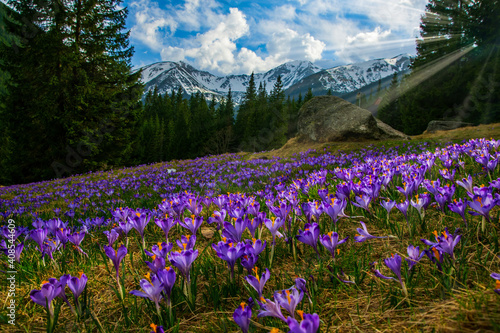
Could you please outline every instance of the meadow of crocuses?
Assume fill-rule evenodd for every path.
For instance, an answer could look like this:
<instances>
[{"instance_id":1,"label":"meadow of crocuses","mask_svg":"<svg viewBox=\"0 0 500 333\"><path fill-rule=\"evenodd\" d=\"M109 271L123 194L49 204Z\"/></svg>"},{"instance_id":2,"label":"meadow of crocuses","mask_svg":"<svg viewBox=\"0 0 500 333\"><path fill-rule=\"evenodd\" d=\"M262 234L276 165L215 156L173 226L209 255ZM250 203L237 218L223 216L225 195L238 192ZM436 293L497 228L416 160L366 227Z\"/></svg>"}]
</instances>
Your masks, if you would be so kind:
<instances>
[{"instance_id":1,"label":"meadow of crocuses","mask_svg":"<svg viewBox=\"0 0 500 333\"><path fill-rule=\"evenodd\" d=\"M230 154L87 174L59 180L0 188L2 272L15 271L16 296L15 325L10 324L5 302L0 317L3 330L15 332L228 332L435 331L500 330L500 292L499 209L500 202L499 141L492 139L470 139L459 143L433 144L425 142L409 142L388 148L380 144L351 152L308 151L285 158L250 159L248 155ZM9 298L6 289L1 288L2 301ZM1 285L10 283L5 276Z\"/></svg>"}]
</instances>

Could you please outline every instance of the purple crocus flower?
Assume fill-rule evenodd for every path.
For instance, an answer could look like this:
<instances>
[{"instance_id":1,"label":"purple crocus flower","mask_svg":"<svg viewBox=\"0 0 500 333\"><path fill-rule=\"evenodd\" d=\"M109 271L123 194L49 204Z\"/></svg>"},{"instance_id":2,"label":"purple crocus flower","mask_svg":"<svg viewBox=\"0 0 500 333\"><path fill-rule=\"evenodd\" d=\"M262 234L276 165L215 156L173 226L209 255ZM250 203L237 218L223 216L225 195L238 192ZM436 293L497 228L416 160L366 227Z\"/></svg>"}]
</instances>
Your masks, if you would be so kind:
<instances>
[{"instance_id":1,"label":"purple crocus flower","mask_svg":"<svg viewBox=\"0 0 500 333\"><path fill-rule=\"evenodd\" d=\"M14 259L19 263L20 261L20 257L24 247L24 242L19 243L13 248L9 248L6 243L5 240L1 240L0 243L0 253L3 252L7 257L10 253L10 255L14 255Z\"/></svg>"},{"instance_id":2,"label":"purple crocus flower","mask_svg":"<svg viewBox=\"0 0 500 333\"><path fill-rule=\"evenodd\" d=\"M159 271L157 270L163 269L165 266L165 258L154 255L153 254L153 258L152 262L146 261L145 262L149 269L155 274Z\"/></svg>"},{"instance_id":3,"label":"purple crocus flower","mask_svg":"<svg viewBox=\"0 0 500 333\"><path fill-rule=\"evenodd\" d=\"M112 261L115 268L117 281L119 282L119 267L121 262L127 253L128 252L126 247L122 245L116 251L110 246L104 246L104 250L106 254Z\"/></svg>"},{"instance_id":4,"label":"purple crocus flower","mask_svg":"<svg viewBox=\"0 0 500 333\"><path fill-rule=\"evenodd\" d=\"M110 246L111 247L118 238L119 236L118 232L114 229L109 230L111 231L105 231L103 232L106 236L108 239L108 246Z\"/></svg>"},{"instance_id":5,"label":"purple crocus flower","mask_svg":"<svg viewBox=\"0 0 500 333\"><path fill-rule=\"evenodd\" d=\"M282 307L293 317L295 313L296 306L302 301L304 293L301 289L300 293L294 286L289 289L282 290L281 292L275 292L274 298L279 304Z\"/></svg>"},{"instance_id":6,"label":"purple crocus flower","mask_svg":"<svg viewBox=\"0 0 500 333\"><path fill-rule=\"evenodd\" d=\"M469 211L470 215L480 215L484 217L488 221L490 221L489 211L496 206L497 202L493 197L491 193L487 193L487 194L483 196L477 195L474 196L472 201L467 201L470 208L477 212Z\"/></svg>"},{"instance_id":7,"label":"purple crocus flower","mask_svg":"<svg viewBox=\"0 0 500 333\"><path fill-rule=\"evenodd\" d=\"M180 221L179 219L179 224L183 227L191 231L192 235L196 235L197 231L203 222L203 217L199 216L191 215L191 218L184 218L184 222Z\"/></svg>"},{"instance_id":8,"label":"purple crocus flower","mask_svg":"<svg viewBox=\"0 0 500 333\"><path fill-rule=\"evenodd\" d=\"M196 250L189 249L184 251L174 252L170 253L169 258L170 261L174 266L178 268L181 274L186 280L188 282L190 282L190 269L192 264L197 257L199 252Z\"/></svg>"},{"instance_id":9,"label":"purple crocus flower","mask_svg":"<svg viewBox=\"0 0 500 333\"><path fill-rule=\"evenodd\" d=\"M251 273L252 268L256 265L258 258L259 257L252 252L247 250L246 246L245 248L245 252L243 256L241 258L241 265L248 270L248 274L252 274Z\"/></svg>"},{"instance_id":10,"label":"purple crocus flower","mask_svg":"<svg viewBox=\"0 0 500 333\"><path fill-rule=\"evenodd\" d=\"M398 191L405 195L406 199L407 202L408 200L408 199L414 191L415 189L415 184L412 182L403 182L403 184L404 188L397 186Z\"/></svg>"},{"instance_id":11,"label":"purple crocus flower","mask_svg":"<svg viewBox=\"0 0 500 333\"><path fill-rule=\"evenodd\" d=\"M357 202L352 202L353 205L361 208L367 211L368 212L370 212L369 208L370 202L371 204L372 197L364 193L355 196L355 201Z\"/></svg>"},{"instance_id":12,"label":"purple crocus flower","mask_svg":"<svg viewBox=\"0 0 500 333\"><path fill-rule=\"evenodd\" d=\"M29 237L37 243L39 247L39 251L42 252L43 252L43 245L47 237L47 233L48 233L47 229L38 228L38 229L31 230Z\"/></svg>"},{"instance_id":13,"label":"purple crocus flower","mask_svg":"<svg viewBox=\"0 0 500 333\"><path fill-rule=\"evenodd\" d=\"M154 302L157 310L159 311L159 302L162 298L162 294L161 294L164 289L164 285L157 276L153 275L150 281L145 279L141 279L140 284L142 291L136 290L131 291L130 294L141 297L146 298ZM149 278L149 274L145 277Z\"/></svg>"},{"instance_id":14,"label":"purple crocus flower","mask_svg":"<svg viewBox=\"0 0 500 333\"><path fill-rule=\"evenodd\" d=\"M339 237L338 233L334 232L329 232L329 233L325 235L321 235L320 240L321 244L331 253L333 259L335 259L335 254L337 246L347 241L349 237L344 238L344 239L339 241Z\"/></svg>"},{"instance_id":15,"label":"purple crocus flower","mask_svg":"<svg viewBox=\"0 0 500 333\"><path fill-rule=\"evenodd\" d=\"M181 250L185 250L194 249L194 247L196 243L196 236L194 235L181 235L181 240L176 240L177 245L179 246Z\"/></svg>"},{"instance_id":16,"label":"purple crocus flower","mask_svg":"<svg viewBox=\"0 0 500 333\"><path fill-rule=\"evenodd\" d=\"M442 251L437 250L435 247L431 247L431 248L423 250L423 251L431 261L432 262L436 264L439 271L442 271L442 267L441 265L443 261L443 255Z\"/></svg>"},{"instance_id":17,"label":"purple crocus flower","mask_svg":"<svg viewBox=\"0 0 500 333\"><path fill-rule=\"evenodd\" d=\"M410 203L418 212L422 220L425 216L425 209L429 206L430 202L430 196L427 194L421 194L420 196L418 193L415 197L416 200L411 200Z\"/></svg>"},{"instance_id":18,"label":"purple crocus flower","mask_svg":"<svg viewBox=\"0 0 500 333\"><path fill-rule=\"evenodd\" d=\"M418 262L419 262L422 257L423 257L424 253L423 250L421 253L419 247L414 247L413 245L409 245L407 249L407 252L409 257L405 259L407 261L408 265L408 270L411 270L414 265Z\"/></svg>"},{"instance_id":19,"label":"purple crocus flower","mask_svg":"<svg viewBox=\"0 0 500 333\"><path fill-rule=\"evenodd\" d=\"M320 232L319 225L316 223L307 223L306 222L304 231L300 230L299 228L299 233L296 237L299 241L310 246L314 249L318 256L319 258L319 253L317 248L317 244Z\"/></svg>"},{"instance_id":20,"label":"purple crocus flower","mask_svg":"<svg viewBox=\"0 0 500 333\"><path fill-rule=\"evenodd\" d=\"M387 238L387 236L372 236L372 235L368 233L366 226L364 222L360 221L361 225L362 225L363 229L359 228L356 229L359 234L355 235L355 242L363 242L369 239L378 238Z\"/></svg>"},{"instance_id":21,"label":"purple crocus flower","mask_svg":"<svg viewBox=\"0 0 500 333\"><path fill-rule=\"evenodd\" d=\"M387 213L387 218L389 218L390 212L394 207L396 203L396 201L392 200L387 200L385 201L381 201L380 203L383 208L386 209Z\"/></svg>"},{"instance_id":22,"label":"purple crocus flower","mask_svg":"<svg viewBox=\"0 0 500 333\"><path fill-rule=\"evenodd\" d=\"M72 292L74 297L75 303L76 304L78 298L84 290L87 282L88 280L87 276L82 272L80 274L80 278L72 276L71 278L67 280L67 284L69 288Z\"/></svg>"},{"instance_id":23,"label":"purple crocus flower","mask_svg":"<svg viewBox=\"0 0 500 333\"><path fill-rule=\"evenodd\" d=\"M447 228L445 228L445 230L442 234L442 236L438 237L439 242L436 248L439 250L449 254L452 259L454 260L454 247L457 245L461 238L461 235L455 235L457 234L452 235L449 233Z\"/></svg>"},{"instance_id":24,"label":"purple crocus flower","mask_svg":"<svg viewBox=\"0 0 500 333\"><path fill-rule=\"evenodd\" d=\"M247 333L249 328L251 316L252 316L252 311L250 306L246 306L246 303L242 302L234 312L233 314L233 318L236 323L241 329L243 333Z\"/></svg>"},{"instance_id":25,"label":"purple crocus flower","mask_svg":"<svg viewBox=\"0 0 500 333\"><path fill-rule=\"evenodd\" d=\"M375 269L375 267L377 264L377 262L372 262L371 264L370 262L371 271L374 275L380 278L388 280L395 280L395 278L393 277L388 277L384 275L377 269Z\"/></svg>"},{"instance_id":26,"label":"purple crocus flower","mask_svg":"<svg viewBox=\"0 0 500 333\"><path fill-rule=\"evenodd\" d=\"M255 217L259 213L260 209L260 205L259 202L253 201L249 206L248 204L247 210L247 214L250 214Z\"/></svg>"},{"instance_id":27,"label":"purple crocus flower","mask_svg":"<svg viewBox=\"0 0 500 333\"><path fill-rule=\"evenodd\" d=\"M408 221L407 211L410 203L408 199L406 200L396 204L396 208L401 211L405 218L409 229L410 231L409 219Z\"/></svg>"},{"instance_id":28,"label":"purple crocus flower","mask_svg":"<svg viewBox=\"0 0 500 333\"><path fill-rule=\"evenodd\" d=\"M176 274L174 270L170 267L166 267L165 269L160 269L156 274L157 276L163 284L164 286L164 290L167 296L167 301L169 307L171 298L172 290L176 280Z\"/></svg>"},{"instance_id":29,"label":"purple crocus flower","mask_svg":"<svg viewBox=\"0 0 500 333\"><path fill-rule=\"evenodd\" d=\"M137 212L131 219L129 216L129 221L131 222L134 229L135 229L139 232L142 242L142 246L143 250L145 248L144 231L151 218L151 215L144 213Z\"/></svg>"},{"instance_id":30,"label":"purple crocus flower","mask_svg":"<svg viewBox=\"0 0 500 333\"><path fill-rule=\"evenodd\" d=\"M168 243L168 235L170 230L177 222L174 218L170 217L169 219L168 215L165 215L165 218L159 219L155 219L155 224L160 227L163 231L165 235L167 243Z\"/></svg>"},{"instance_id":31,"label":"purple crocus flower","mask_svg":"<svg viewBox=\"0 0 500 333\"><path fill-rule=\"evenodd\" d=\"M217 230L220 230L223 226L224 221L227 214L226 210L222 209L219 210L221 211L214 211L211 217L209 217L207 222L210 224L216 222L217 224Z\"/></svg>"},{"instance_id":32,"label":"purple crocus flower","mask_svg":"<svg viewBox=\"0 0 500 333\"><path fill-rule=\"evenodd\" d=\"M234 266L237 259L244 255L245 249L243 243L237 243L234 247L232 242L228 244L220 242L221 244L216 245L212 243L212 247L216 252L217 256L221 259L226 261L230 270L231 280L233 280L234 276Z\"/></svg>"},{"instance_id":33,"label":"purple crocus flower","mask_svg":"<svg viewBox=\"0 0 500 333\"><path fill-rule=\"evenodd\" d=\"M252 240L246 239L245 240L246 253L251 252L257 256L266 248L267 242L268 241L263 241L259 239L252 238Z\"/></svg>"},{"instance_id":34,"label":"purple crocus flower","mask_svg":"<svg viewBox=\"0 0 500 333\"><path fill-rule=\"evenodd\" d=\"M397 253L395 254L391 254L393 255L389 258L384 259L384 264L385 262L386 266L390 268L392 272L396 275L402 286L403 284L401 276L401 268L402 258Z\"/></svg>"},{"instance_id":35,"label":"purple crocus flower","mask_svg":"<svg viewBox=\"0 0 500 333\"><path fill-rule=\"evenodd\" d=\"M79 232L75 232L71 234L68 235L68 239L70 243L72 243L77 250L81 253L87 255L81 248L80 245L84 238L86 234L86 232L85 231L81 231Z\"/></svg>"},{"instance_id":36,"label":"purple crocus flower","mask_svg":"<svg viewBox=\"0 0 500 333\"><path fill-rule=\"evenodd\" d=\"M319 219L324 210L323 209L322 204L321 204L316 201L315 202L311 204L311 214L315 217L315 221L319 221Z\"/></svg>"},{"instance_id":37,"label":"purple crocus flower","mask_svg":"<svg viewBox=\"0 0 500 333\"><path fill-rule=\"evenodd\" d=\"M53 261L53 253L60 248L60 242L57 238L56 240L50 240L47 242L43 243L42 258L44 258L47 254Z\"/></svg>"},{"instance_id":38,"label":"purple crocus flower","mask_svg":"<svg viewBox=\"0 0 500 333\"><path fill-rule=\"evenodd\" d=\"M245 279L249 284L251 286L256 290L259 296L259 299L262 298L263 289L266 283L270 277L270 273L268 269L266 267L266 271L262 274L260 278L259 279L258 273L258 269L256 266L253 270L255 274L255 276L249 275L245 277Z\"/></svg>"},{"instance_id":39,"label":"purple crocus flower","mask_svg":"<svg viewBox=\"0 0 500 333\"><path fill-rule=\"evenodd\" d=\"M153 323L151 324L150 325L150 326L152 330L150 333L165 333L165 331L163 327L164 326L158 326Z\"/></svg>"},{"instance_id":40,"label":"purple crocus flower","mask_svg":"<svg viewBox=\"0 0 500 333\"><path fill-rule=\"evenodd\" d=\"M260 307L260 311L258 315L259 318L269 316L274 317L280 319L284 322L286 322L286 320L281 311L281 309L280 305L268 299L261 297L259 303Z\"/></svg>"},{"instance_id":41,"label":"purple crocus flower","mask_svg":"<svg viewBox=\"0 0 500 333\"><path fill-rule=\"evenodd\" d=\"M69 240L68 241L69 230L66 228L60 228L55 231L55 237L62 243L63 247L64 249L66 244Z\"/></svg>"},{"instance_id":42,"label":"purple crocus flower","mask_svg":"<svg viewBox=\"0 0 500 333\"><path fill-rule=\"evenodd\" d=\"M255 217L250 220L251 219L246 218L247 227L251 235L254 236L256 231L259 227L261 224L261 222L262 220L256 217Z\"/></svg>"},{"instance_id":43,"label":"purple crocus flower","mask_svg":"<svg viewBox=\"0 0 500 333\"><path fill-rule=\"evenodd\" d=\"M308 223L310 223L313 215L312 208L313 203L309 202L303 202L301 205L302 211L305 216L306 216L307 222Z\"/></svg>"},{"instance_id":44,"label":"purple crocus flower","mask_svg":"<svg viewBox=\"0 0 500 333\"><path fill-rule=\"evenodd\" d=\"M128 233L133 229L133 225L131 222L123 221L119 221L119 227L116 228L117 231L125 236L127 239L128 241Z\"/></svg>"},{"instance_id":45,"label":"purple crocus flower","mask_svg":"<svg viewBox=\"0 0 500 333\"><path fill-rule=\"evenodd\" d=\"M278 218L283 219L281 220L286 220L286 219L290 213L292 208L292 206L282 201L279 207L271 206L273 205L268 205L268 207L271 213L272 213Z\"/></svg>"},{"instance_id":46,"label":"purple crocus flower","mask_svg":"<svg viewBox=\"0 0 500 333\"><path fill-rule=\"evenodd\" d=\"M290 330L289 333L315 333L318 331L320 324L320 320L318 314L314 313L315 314L303 314L303 312L299 310L298 312L302 319L299 325L298 321L295 318L289 317L285 320L288 325Z\"/></svg>"},{"instance_id":47,"label":"purple crocus flower","mask_svg":"<svg viewBox=\"0 0 500 333\"><path fill-rule=\"evenodd\" d=\"M345 217L344 210L347 204L347 201L336 198L333 198L330 200L330 204L326 202L323 202L324 212L331 218L333 223L337 223L339 217Z\"/></svg>"},{"instance_id":48,"label":"purple crocus flower","mask_svg":"<svg viewBox=\"0 0 500 333\"><path fill-rule=\"evenodd\" d=\"M222 232L222 236L232 239L234 241L241 242L242 235L245 230L247 226L247 219L237 218L236 217L234 224L234 225L228 222L224 222L223 225L224 225L224 229Z\"/></svg>"},{"instance_id":49,"label":"purple crocus flower","mask_svg":"<svg viewBox=\"0 0 500 333\"><path fill-rule=\"evenodd\" d=\"M154 257L152 256L162 257L160 258L166 259L168 254L172 249L173 247L173 243L158 242L157 244L152 246L152 252L145 250L145 253L149 256Z\"/></svg>"},{"instance_id":50,"label":"purple crocus flower","mask_svg":"<svg viewBox=\"0 0 500 333\"><path fill-rule=\"evenodd\" d=\"M271 233L273 240L273 244L275 244L275 239L277 234L279 238L284 236L277 230L284 225L285 221L285 220L282 219L278 217L278 218L271 217L271 219L265 219L264 222L265 226L268 228Z\"/></svg>"},{"instance_id":51,"label":"purple crocus flower","mask_svg":"<svg viewBox=\"0 0 500 333\"><path fill-rule=\"evenodd\" d=\"M471 174L467 175L467 178L463 178L462 181L457 180L456 183L466 189L468 193L473 193L473 180Z\"/></svg>"},{"instance_id":52,"label":"purple crocus flower","mask_svg":"<svg viewBox=\"0 0 500 333\"><path fill-rule=\"evenodd\" d=\"M30 293L30 297L35 303L40 305L46 308L48 313L52 319L54 315L54 310L52 304L53 299L57 297L61 293L62 287L58 284L54 284L47 282L42 285L41 290L32 290Z\"/></svg>"},{"instance_id":53,"label":"purple crocus flower","mask_svg":"<svg viewBox=\"0 0 500 333\"><path fill-rule=\"evenodd\" d=\"M467 227L467 224L465 215L466 209L468 205L468 200L462 201L461 197L458 201L456 199L451 203L448 204L448 208L453 212L457 213L461 216L466 227Z\"/></svg>"},{"instance_id":54,"label":"purple crocus flower","mask_svg":"<svg viewBox=\"0 0 500 333\"><path fill-rule=\"evenodd\" d=\"M498 294L500 295L500 274L498 273L491 273L490 276L491 277L496 280L495 287L494 291Z\"/></svg>"},{"instance_id":55,"label":"purple crocus flower","mask_svg":"<svg viewBox=\"0 0 500 333\"><path fill-rule=\"evenodd\" d=\"M68 238L69 242L70 242L76 246L79 247L84 238L86 234L85 231L81 231L79 232L75 232L71 234L68 235Z\"/></svg>"},{"instance_id":56,"label":"purple crocus flower","mask_svg":"<svg viewBox=\"0 0 500 333\"><path fill-rule=\"evenodd\" d=\"M26 227L16 227L11 229L6 226L5 226L1 228L1 232L4 238L7 238L13 241L18 239L19 237L20 236L28 232L28 228Z\"/></svg>"}]
</instances>

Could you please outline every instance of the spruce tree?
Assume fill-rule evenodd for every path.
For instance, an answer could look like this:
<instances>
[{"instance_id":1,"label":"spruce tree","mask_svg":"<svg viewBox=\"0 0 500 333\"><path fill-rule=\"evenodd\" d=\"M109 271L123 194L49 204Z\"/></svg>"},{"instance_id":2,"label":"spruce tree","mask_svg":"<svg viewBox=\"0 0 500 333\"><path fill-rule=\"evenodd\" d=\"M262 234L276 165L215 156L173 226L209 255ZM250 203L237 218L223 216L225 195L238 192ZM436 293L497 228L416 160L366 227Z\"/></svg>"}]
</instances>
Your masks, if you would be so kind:
<instances>
[{"instance_id":1,"label":"spruce tree","mask_svg":"<svg viewBox=\"0 0 500 333\"><path fill-rule=\"evenodd\" d=\"M283 84L281 80L281 76L278 76L270 95L269 102L269 113L271 118L270 125L273 135L266 149L272 149L279 148L285 144L287 139L286 135L288 127L288 122L286 118L286 112L284 103L285 101L285 94L283 90Z\"/></svg>"},{"instance_id":2,"label":"spruce tree","mask_svg":"<svg viewBox=\"0 0 500 333\"><path fill-rule=\"evenodd\" d=\"M16 126L11 136L17 138L13 145L18 153L12 162L17 168L12 180L17 182L38 180L125 164L129 161L132 151L134 122L141 106L139 101L142 94L142 86L139 82L140 72L131 74L130 60L134 49L128 45L128 32L124 32L127 8L117 9L122 1L104 0L85 2L81 0L65 1L44 1L10 0L10 4L24 28L34 32L22 41L22 47L8 52L7 67L11 69L17 85L6 100L9 112L5 121Z\"/></svg>"}]
</instances>

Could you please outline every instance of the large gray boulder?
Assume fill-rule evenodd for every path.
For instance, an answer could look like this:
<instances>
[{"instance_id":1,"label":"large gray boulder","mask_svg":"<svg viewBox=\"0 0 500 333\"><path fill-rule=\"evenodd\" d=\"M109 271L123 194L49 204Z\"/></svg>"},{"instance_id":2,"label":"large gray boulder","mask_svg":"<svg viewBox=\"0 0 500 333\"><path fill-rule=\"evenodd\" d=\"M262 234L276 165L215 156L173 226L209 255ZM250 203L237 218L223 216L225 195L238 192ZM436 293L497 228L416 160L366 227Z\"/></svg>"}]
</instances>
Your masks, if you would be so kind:
<instances>
[{"instance_id":1,"label":"large gray boulder","mask_svg":"<svg viewBox=\"0 0 500 333\"><path fill-rule=\"evenodd\" d=\"M374 118L370 112L335 96L318 96L305 103L299 111L297 125L299 138L319 142L339 141L348 140L375 140L392 138L405 139L409 139L409 137L386 124Z\"/></svg>"},{"instance_id":2,"label":"large gray boulder","mask_svg":"<svg viewBox=\"0 0 500 333\"><path fill-rule=\"evenodd\" d=\"M430 121L426 130L429 133L433 133L437 131L444 131L451 130L463 127L471 126L475 126L471 123L469 123L458 121L451 121L437 120L434 120Z\"/></svg>"}]
</instances>

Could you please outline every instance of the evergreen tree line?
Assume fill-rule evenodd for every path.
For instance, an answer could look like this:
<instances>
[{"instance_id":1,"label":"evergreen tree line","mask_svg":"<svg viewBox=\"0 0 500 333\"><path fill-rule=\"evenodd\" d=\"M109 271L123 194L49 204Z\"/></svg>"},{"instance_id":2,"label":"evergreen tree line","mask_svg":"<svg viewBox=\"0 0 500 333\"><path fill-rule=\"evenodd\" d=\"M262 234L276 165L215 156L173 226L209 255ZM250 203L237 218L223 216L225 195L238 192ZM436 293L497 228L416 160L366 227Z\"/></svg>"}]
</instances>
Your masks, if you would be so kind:
<instances>
[{"instance_id":1,"label":"evergreen tree line","mask_svg":"<svg viewBox=\"0 0 500 333\"><path fill-rule=\"evenodd\" d=\"M124 32L127 9L119 7L121 0L60 0L10 0L7 5L0 2L0 184L4 185L42 180L116 167L240 151L260 151L281 147L296 131L297 113L302 104L313 97L311 89L304 98L286 100L280 77L269 94L263 84L256 89L254 75L239 107L234 103L231 91L225 99L208 101L199 93L188 98L180 88L164 96L153 90L142 99L144 86L140 82L140 72L131 73L131 60L133 49L128 42L129 32Z\"/></svg>"},{"instance_id":2,"label":"evergreen tree line","mask_svg":"<svg viewBox=\"0 0 500 333\"><path fill-rule=\"evenodd\" d=\"M474 124L500 122L500 0L478 0L474 1L454 0L431 0L427 6L426 11L421 20L421 37L417 41L417 55L412 64L412 73L400 80L394 76L390 87L383 99L377 117L393 127L410 135L419 134L425 131L430 120L452 120L468 122Z\"/></svg>"},{"instance_id":3,"label":"evergreen tree line","mask_svg":"<svg viewBox=\"0 0 500 333\"><path fill-rule=\"evenodd\" d=\"M160 94L156 88L146 94L142 113L138 120L137 135L133 152L133 164L148 163L177 159L194 158L207 155L241 151L259 151L279 148L290 138L295 136L298 111L303 104L314 96L310 89L304 98L300 95L297 100L289 98L285 99L281 78L279 76L271 92L267 93L265 85L261 84L256 90L253 73L240 106L235 106L230 88L226 98L219 101L214 96L208 102L200 92L184 98L183 91L180 87L169 94Z\"/></svg>"},{"instance_id":4,"label":"evergreen tree line","mask_svg":"<svg viewBox=\"0 0 500 333\"><path fill-rule=\"evenodd\" d=\"M133 151L134 133L137 119L142 109L141 100L143 86L140 82L140 73L131 74L130 58L134 52L128 41L129 33L124 31L127 8L120 9L121 0L100 0L92 1L78 0L56 1L9 0L8 5L0 4L0 91L0 185L35 181L127 164Z\"/></svg>"}]
</instances>

